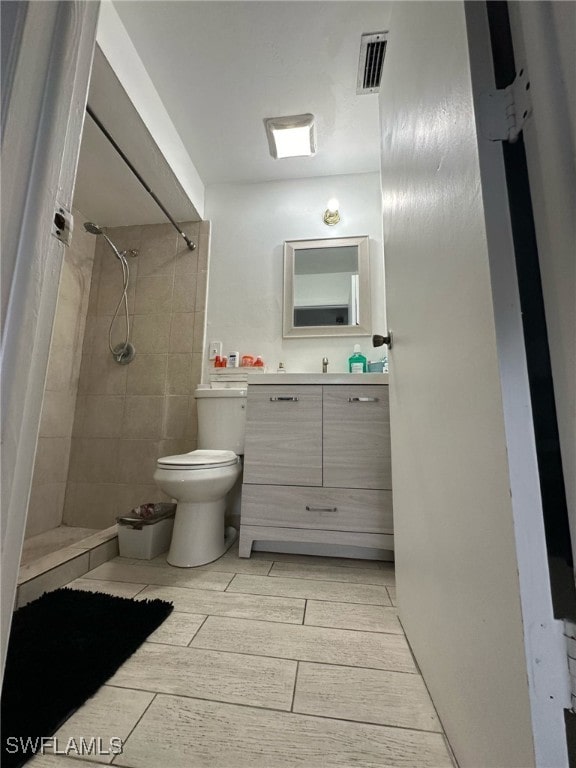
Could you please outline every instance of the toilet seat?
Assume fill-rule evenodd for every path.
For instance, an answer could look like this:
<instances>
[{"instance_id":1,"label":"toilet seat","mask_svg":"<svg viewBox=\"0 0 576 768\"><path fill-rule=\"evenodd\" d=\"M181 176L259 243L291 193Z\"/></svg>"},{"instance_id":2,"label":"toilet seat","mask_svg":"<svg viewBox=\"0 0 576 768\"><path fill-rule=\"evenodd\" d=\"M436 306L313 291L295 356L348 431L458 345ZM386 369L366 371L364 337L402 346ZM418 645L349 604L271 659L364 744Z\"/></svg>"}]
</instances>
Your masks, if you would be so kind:
<instances>
[{"instance_id":1,"label":"toilet seat","mask_svg":"<svg viewBox=\"0 0 576 768\"><path fill-rule=\"evenodd\" d=\"M170 469L183 469L194 470L207 469L230 466L236 464L239 460L237 455L233 451L225 450L196 450L185 454L162 457L157 460L157 466L161 468Z\"/></svg>"}]
</instances>

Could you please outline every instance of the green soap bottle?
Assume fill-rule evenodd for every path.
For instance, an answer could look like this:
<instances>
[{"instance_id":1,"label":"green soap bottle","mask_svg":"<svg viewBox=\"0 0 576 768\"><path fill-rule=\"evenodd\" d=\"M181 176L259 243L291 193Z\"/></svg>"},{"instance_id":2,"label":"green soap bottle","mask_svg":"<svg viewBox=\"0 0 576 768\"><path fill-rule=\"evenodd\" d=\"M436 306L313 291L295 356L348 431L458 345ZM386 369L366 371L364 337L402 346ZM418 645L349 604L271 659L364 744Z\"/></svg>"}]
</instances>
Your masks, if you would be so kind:
<instances>
[{"instance_id":1,"label":"green soap bottle","mask_svg":"<svg viewBox=\"0 0 576 768\"><path fill-rule=\"evenodd\" d=\"M349 359L349 373L365 373L367 370L367 360L365 356L361 354L360 345L356 344L354 347L354 351L352 355Z\"/></svg>"}]
</instances>

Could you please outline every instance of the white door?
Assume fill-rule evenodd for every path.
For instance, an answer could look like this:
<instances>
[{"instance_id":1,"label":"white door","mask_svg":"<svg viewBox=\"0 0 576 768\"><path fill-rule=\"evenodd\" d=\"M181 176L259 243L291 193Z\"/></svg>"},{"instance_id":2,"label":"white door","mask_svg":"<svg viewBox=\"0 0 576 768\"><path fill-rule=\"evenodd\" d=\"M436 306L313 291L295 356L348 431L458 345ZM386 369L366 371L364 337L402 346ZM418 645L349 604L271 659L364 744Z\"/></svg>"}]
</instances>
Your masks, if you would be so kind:
<instances>
[{"instance_id":1,"label":"white door","mask_svg":"<svg viewBox=\"0 0 576 768\"><path fill-rule=\"evenodd\" d=\"M561 627L552 614L523 337L500 145L483 138L476 127L475 108L480 91L492 87L491 55L484 3L445 2L394 3L380 97L382 144L382 188L388 324L395 341L390 353L390 398L397 586L400 617L461 768L558 767L567 765L562 706L569 706L567 667Z\"/></svg>"},{"instance_id":2,"label":"white door","mask_svg":"<svg viewBox=\"0 0 576 768\"><path fill-rule=\"evenodd\" d=\"M2 469L1 542L1 674L3 670L23 540L49 350L64 245L51 233L56 204L70 211L96 32L99 3L76 0L69 2L2 3L2 183L3 191L2 208Z\"/></svg>"}]
</instances>

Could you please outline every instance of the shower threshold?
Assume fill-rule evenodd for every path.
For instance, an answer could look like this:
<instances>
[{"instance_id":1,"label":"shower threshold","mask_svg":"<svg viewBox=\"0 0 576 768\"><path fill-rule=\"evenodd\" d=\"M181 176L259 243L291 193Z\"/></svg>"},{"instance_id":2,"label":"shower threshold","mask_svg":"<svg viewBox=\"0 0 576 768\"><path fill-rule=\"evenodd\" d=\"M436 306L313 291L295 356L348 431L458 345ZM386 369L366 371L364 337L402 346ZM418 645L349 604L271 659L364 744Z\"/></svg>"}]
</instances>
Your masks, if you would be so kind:
<instances>
[{"instance_id":1,"label":"shower threshold","mask_svg":"<svg viewBox=\"0 0 576 768\"><path fill-rule=\"evenodd\" d=\"M49 532L50 536L46 536L44 541L32 542L30 538L24 550L20 567L15 607L20 607L43 594L66 584L118 555L118 545L117 524L102 530L69 528L61 532ZM66 545L54 550L53 543L59 539ZM35 550L37 556L30 559ZM77 533L83 537L77 539Z\"/></svg>"}]
</instances>

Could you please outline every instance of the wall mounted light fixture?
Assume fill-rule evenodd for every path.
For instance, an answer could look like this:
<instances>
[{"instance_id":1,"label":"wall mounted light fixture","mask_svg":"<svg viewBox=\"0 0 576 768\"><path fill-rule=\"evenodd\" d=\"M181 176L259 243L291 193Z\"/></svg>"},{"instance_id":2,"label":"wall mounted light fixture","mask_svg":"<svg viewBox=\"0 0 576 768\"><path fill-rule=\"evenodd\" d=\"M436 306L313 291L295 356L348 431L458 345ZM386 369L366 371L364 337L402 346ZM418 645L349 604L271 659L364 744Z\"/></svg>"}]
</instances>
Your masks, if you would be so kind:
<instances>
[{"instance_id":1,"label":"wall mounted light fixture","mask_svg":"<svg viewBox=\"0 0 576 768\"><path fill-rule=\"evenodd\" d=\"M326 225L332 226L340 222L339 207L339 203L337 199L333 198L328 201L326 209L324 213L323 220Z\"/></svg>"},{"instance_id":2,"label":"wall mounted light fixture","mask_svg":"<svg viewBox=\"0 0 576 768\"><path fill-rule=\"evenodd\" d=\"M315 154L316 148L314 116L309 114L264 119L269 144L270 154L277 159L292 157L310 156Z\"/></svg>"}]
</instances>

